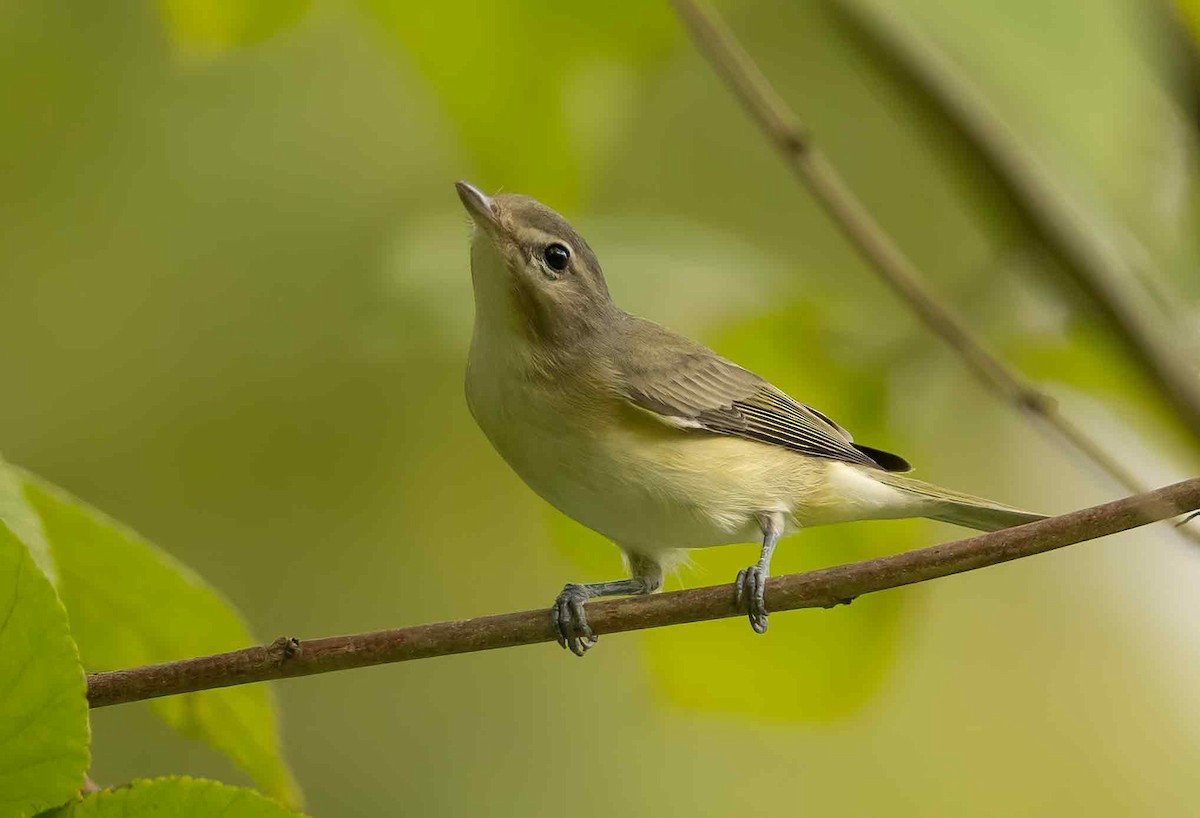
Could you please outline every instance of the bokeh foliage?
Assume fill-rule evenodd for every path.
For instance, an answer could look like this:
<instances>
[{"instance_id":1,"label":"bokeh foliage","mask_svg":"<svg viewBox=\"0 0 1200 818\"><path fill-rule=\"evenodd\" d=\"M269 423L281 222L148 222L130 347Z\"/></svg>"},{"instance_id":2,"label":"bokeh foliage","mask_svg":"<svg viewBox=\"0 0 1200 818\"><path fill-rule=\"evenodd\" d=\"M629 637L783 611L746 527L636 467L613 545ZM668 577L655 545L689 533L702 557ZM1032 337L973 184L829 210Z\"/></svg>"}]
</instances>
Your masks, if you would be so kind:
<instances>
[{"instance_id":1,"label":"bokeh foliage","mask_svg":"<svg viewBox=\"0 0 1200 818\"><path fill-rule=\"evenodd\" d=\"M250 0L244 3L233 0L207 0L203 2L188 0L158 0L165 30L180 53L201 57L215 56L232 48L259 43L298 21L311 6L311 0Z\"/></svg>"},{"instance_id":2,"label":"bokeh foliage","mask_svg":"<svg viewBox=\"0 0 1200 818\"><path fill-rule=\"evenodd\" d=\"M463 222L450 181L534 194L566 212L594 245L621 305L701 338L843 422L864 442L898 450L935 482L1052 512L1104 498L1104 490L985 395L873 277L788 176L661 5L628 3L569 9L537 0L428 4L185 3L75 4L55 0L0 10L0 276L0 450L162 544L238 605L259 634L319 635L546 605L564 580L607 579L620 570L615 551L543 508L488 448L462 405L461 370L472 319ZM862 600L847 608L776 616L761 640L740 621L605 639L585 661L533 648L281 684L286 743L315 814L542 814L567 802L580 816L624 811L723 815L755 807L924 815L1185 813L1200 746L1194 715L1196 555L1166 534L1145 532L1021 565ZM724 4L738 33L885 225L975 325L1154 483L1195 470L1196 462L1110 334L1060 281L942 113L851 33L826 3ZM1128 0L1051 4L1029 0L951 5L930 0L888 3L943 50L1108 234L1147 257L1194 324L1197 195L1195 139L1145 5ZM184 771L250 781L222 755L176 739L134 706L95 712L94 776L103 784ZM926 524L874 523L804 533L780 549L780 571L909 548L957 532ZM241 622L222 612L217 633L160 630L127 640L98 618L99 637L77 636L88 669L224 647L250 640ZM12 526L36 554L76 544L104 517L35 489L45 533L26 516ZM723 582L755 556L752 547L702 551L676 582ZM175 564L118 526L98 538L154 574ZM290 789L272 748L257 765L209 734L278 795ZM251 697L259 735L275 735L265 692ZM145 588L132 601L142 618L164 599ZM105 574L94 590L122 594L121 578ZM74 626L71 571L59 581Z\"/></svg>"}]
</instances>

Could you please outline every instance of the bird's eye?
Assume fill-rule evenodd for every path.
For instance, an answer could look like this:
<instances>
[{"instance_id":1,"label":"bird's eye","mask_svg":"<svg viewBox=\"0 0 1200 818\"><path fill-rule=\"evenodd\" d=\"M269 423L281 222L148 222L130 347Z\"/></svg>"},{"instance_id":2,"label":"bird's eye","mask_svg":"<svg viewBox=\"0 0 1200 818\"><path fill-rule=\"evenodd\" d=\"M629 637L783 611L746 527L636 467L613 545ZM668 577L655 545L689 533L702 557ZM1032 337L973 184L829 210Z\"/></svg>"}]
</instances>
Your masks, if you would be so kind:
<instances>
[{"instance_id":1,"label":"bird's eye","mask_svg":"<svg viewBox=\"0 0 1200 818\"><path fill-rule=\"evenodd\" d=\"M547 265L553 270L560 272L566 269L569 263L570 253L568 249L563 244L555 243L547 246L543 252L543 257Z\"/></svg>"}]
</instances>

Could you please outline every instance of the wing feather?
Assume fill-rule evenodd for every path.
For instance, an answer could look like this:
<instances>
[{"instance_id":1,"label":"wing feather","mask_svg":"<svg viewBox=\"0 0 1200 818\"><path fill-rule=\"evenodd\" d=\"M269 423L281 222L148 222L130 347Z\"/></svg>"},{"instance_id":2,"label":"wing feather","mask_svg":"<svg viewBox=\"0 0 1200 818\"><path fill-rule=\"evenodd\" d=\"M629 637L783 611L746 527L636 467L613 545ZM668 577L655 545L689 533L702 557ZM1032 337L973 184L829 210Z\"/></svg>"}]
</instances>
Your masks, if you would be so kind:
<instances>
[{"instance_id":1,"label":"wing feather","mask_svg":"<svg viewBox=\"0 0 1200 818\"><path fill-rule=\"evenodd\" d=\"M645 356L620 356L625 360L637 360L640 364L622 369L623 396L635 406L659 416L663 421L680 428L697 429L754 440L791 449L805 455L895 471L908 470L908 464L897 456L864 447L860 449L846 430L823 414L795 400L760 377L702 347L686 342L689 346L675 355L653 356L669 364L647 365ZM668 340L678 345L684 340L671 335ZM877 454L878 460L865 453Z\"/></svg>"}]
</instances>

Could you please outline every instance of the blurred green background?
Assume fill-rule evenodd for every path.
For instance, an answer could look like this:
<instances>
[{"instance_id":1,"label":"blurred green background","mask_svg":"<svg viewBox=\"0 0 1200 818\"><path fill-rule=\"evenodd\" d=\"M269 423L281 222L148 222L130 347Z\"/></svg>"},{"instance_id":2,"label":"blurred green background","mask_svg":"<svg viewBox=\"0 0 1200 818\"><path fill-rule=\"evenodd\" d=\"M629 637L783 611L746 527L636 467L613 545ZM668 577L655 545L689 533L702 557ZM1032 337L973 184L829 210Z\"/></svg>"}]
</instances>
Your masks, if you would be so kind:
<instances>
[{"instance_id":1,"label":"blurred green background","mask_svg":"<svg viewBox=\"0 0 1200 818\"><path fill-rule=\"evenodd\" d=\"M864 442L904 453L930 481L1053 513L1116 495L980 387L867 270L796 184L690 44L665 3L465 2L84 3L51 0L0 5L0 452L125 521L195 568L243 610L259 637L328 635L549 605L563 582L616 578L618 551L546 507L499 460L469 417L460 389L472 315L465 221L451 182L528 193L561 211L590 239L620 305L702 339L843 422ZM777 615L765 639L738 620L605 638L583 662L544 645L278 683L286 750L314 815L718 815L784 809L852 815L1191 814L1200 754L1200 552L1163 526L960 577L861 599L849 608ZM857 190L941 291L1150 484L1194 474L1200 459L1108 332L1054 270L960 137L833 4L760 0L721 6L737 32ZM895 1L887 4L942 49L1103 232L1166 292L1191 329L1200 326L1196 86L1188 84L1184 40L1162 5L1126 0ZM247 780L217 753L173 735L138 704L95 712L94 778L104 785L167 772ZM786 543L775 563L779 573L916 547L963 533L934 523L864 523L804 533ZM751 545L698 553L673 586L725 582L757 552Z\"/></svg>"}]
</instances>

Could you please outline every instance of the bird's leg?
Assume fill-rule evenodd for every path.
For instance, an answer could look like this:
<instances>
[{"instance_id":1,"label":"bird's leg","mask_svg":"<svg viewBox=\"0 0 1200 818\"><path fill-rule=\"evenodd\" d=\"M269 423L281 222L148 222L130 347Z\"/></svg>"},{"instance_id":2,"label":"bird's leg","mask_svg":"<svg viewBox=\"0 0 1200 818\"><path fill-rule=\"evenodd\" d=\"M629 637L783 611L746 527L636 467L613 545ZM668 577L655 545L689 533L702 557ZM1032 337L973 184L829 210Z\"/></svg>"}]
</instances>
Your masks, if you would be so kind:
<instances>
[{"instance_id":1,"label":"bird's leg","mask_svg":"<svg viewBox=\"0 0 1200 818\"><path fill-rule=\"evenodd\" d=\"M740 571L735 581L735 598L737 606L746 605L751 626L756 633L765 633L768 627L768 614L764 601L765 583L769 575L770 562L777 543L783 531L784 523L782 512L762 513L759 518L763 538L759 562Z\"/></svg>"},{"instance_id":2,"label":"bird's leg","mask_svg":"<svg viewBox=\"0 0 1200 818\"><path fill-rule=\"evenodd\" d=\"M583 656L586 651L595 645L598 637L593 634L587 622L585 603L589 598L622 595L639 595L653 593L662 587L663 571L661 564L649 558L626 552L632 575L630 579L587 584L570 583L564 586L551 609L551 618L556 631L558 644L578 656Z\"/></svg>"}]
</instances>

